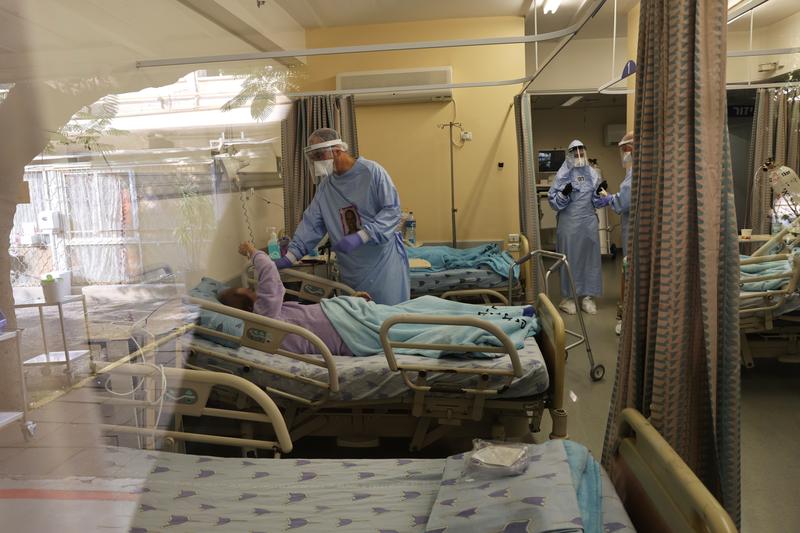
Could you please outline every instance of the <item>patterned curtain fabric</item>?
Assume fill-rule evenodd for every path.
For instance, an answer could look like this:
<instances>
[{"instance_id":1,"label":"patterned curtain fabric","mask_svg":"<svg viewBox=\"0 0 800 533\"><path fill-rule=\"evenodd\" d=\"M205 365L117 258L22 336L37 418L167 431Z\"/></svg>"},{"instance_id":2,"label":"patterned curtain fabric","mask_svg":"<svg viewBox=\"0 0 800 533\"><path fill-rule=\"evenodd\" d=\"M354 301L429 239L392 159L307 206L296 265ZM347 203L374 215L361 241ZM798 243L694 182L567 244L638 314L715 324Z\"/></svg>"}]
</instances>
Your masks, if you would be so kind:
<instances>
[{"instance_id":1,"label":"patterned curtain fabric","mask_svg":"<svg viewBox=\"0 0 800 533\"><path fill-rule=\"evenodd\" d=\"M779 165L786 165L800 172L800 89L794 89L759 89L757 93L751 140L751 149L749 162L752 178L748 187L748 218L745 222L745 227L752 227L755 233L769 234L771 230L772 191L770 184L766 182L764 173L759 170L766 160L771 158Z\"/></svg>"},{"instance_id":2,"label":"patterned curtain fabric","mask_svg":"<svg viewBox=\"0 0 800 533\"><path fill-rule=\"evenodd\" d=\"M531 250L541 249L539 204L536 186L535 172L537 157L533 150L531 99L529 95L524 94L515 96L514 102L519 164L520 231L525 235L528 240ZM527 302L533 302L535 295L542 291L543 283L538 266L538 261L533 261L529 264L531 276L525 287L525 297Z\"/></svg>"},{"instance_id":3,"label":"patterned curtain fabric","mask_svg":"<svg viewBox=\"0 0 800 533\"><path fill-rule=\"evenodd\" d=\"M336 129L354 156L358 157L358 144L354 100L352 96L314 96L301 98L293 102L289 114L281 123L282 148L281 169L284 185L283 189L285 212L285 230L288 236L293 234L302 217L303 212L310 203L315 191L315 187L308 174L303 153L308 137L314 130L324 127Z\"/></svg>"},{"instance_id":4,"label":"patterned curtain fabric","mask_svg":"<svg viewBox=\"0 0 800 533\"><path fill-rule=\"evenodd\" d=\"M618 444L618 417L623 408L634 407L643 413L739 523L740 510L739 398L740 384L738 297L739 261L732 174L726 120L725 62L727 1L721 0L643 0L641 4L636 86L635 157L629 248L630 267L626 281L622 337L603 453L603 464L614 474L613 456Z\"/></svg>"}]
</instances>

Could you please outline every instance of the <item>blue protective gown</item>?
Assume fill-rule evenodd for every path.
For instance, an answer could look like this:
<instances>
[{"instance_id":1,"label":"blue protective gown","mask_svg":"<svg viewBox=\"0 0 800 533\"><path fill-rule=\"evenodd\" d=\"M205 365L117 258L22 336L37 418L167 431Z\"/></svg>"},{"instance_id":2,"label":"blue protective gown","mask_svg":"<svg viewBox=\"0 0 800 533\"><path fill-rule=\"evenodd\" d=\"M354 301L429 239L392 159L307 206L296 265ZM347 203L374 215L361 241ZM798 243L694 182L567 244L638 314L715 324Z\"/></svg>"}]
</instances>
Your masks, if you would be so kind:
<instances>
[{"instance_id":1,"label":"blue protective gown","mask_svg":"<svg viewBox=\"0 0 800 533\"><path fill-rule=\"evenodd\" d=\"M398 193L388 173L378 163L359 157L351 169L340 175L335 174L320 183L311 203L305 211L288 249L295 258L301 258L316 246L327 232L334 246L344 236L362 229L369 237L367 242L350 253L337 253L337 260L340 266L342 281L354 289L368 292L376 303L391 305L410 299L410 284L408 260L401 236L397 230L400 220L401 211Z\"/></svg>"},{"instance_id":2,"label":"blue protective gown","mask_svg":"<svg viewBox=\"0 0 800 533\"><path fill-rule=\"evenodd\" d=\"M602 292L602 276L598 218L595 210L600 204L601 197L595 194L601 180L596 171L589 166L573 167L571 161L567 160L558 171L548 194L549 203L557 214L557 247L559 252L566 254L574 279L577 296L599 296ZM572 296L566 270L562 266L561 277L561 288L562 298ZM560 192L570 182L574 188L568 198Z\"/></svg>"},{"instance_id":3,"label":"blue protective gown","mask_svg":"<svg viewBox=\"0 0 800 533\"><path fill-rule=\"evenodd\" d=\"M627 169L625 177L620 186L619 192L613 195L610 204L609 204L614 211L621 216L623 256L627 256L627 246L629 226L629 218L631 199L632 175L632 168Z\"/></svg>"}]
</instances>

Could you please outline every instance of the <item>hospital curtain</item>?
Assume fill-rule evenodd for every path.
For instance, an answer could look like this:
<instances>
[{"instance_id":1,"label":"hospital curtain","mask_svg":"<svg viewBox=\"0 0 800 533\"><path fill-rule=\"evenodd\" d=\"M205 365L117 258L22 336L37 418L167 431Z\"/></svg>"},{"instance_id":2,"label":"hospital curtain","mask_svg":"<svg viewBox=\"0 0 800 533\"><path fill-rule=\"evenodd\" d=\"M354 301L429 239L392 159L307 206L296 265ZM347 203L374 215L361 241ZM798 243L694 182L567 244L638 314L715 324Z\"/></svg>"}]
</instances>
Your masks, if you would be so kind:
<instances>
[{"instance_id":1,"label":"hospital curtain","mask_svg":"<svg viewBox=\"0 0 800 533\"><path fill-rule=\"evenodd\" d=\"M641 411L739 523L740 504L739 399L740 395L738 309L739 262L732 175L726 121L726 2L722 0L642 0L640 17L635 106L635 148L631 215L632 227L628 243L630 268L626 279L623 330L602 459L613 477L620 478L613 459L618 443L618 421L621 410L631 406Z\"/></svg>"},{"instance_id":2,"label":"hospital curtain","mask_svg":"<svg viewBox=\"0 0 800 533\"><path fill-rule=\"evenodd\" d=\"M519 197L520 231L527 238L531 250L541 250L539 205L536 187L535 172L536 156L533 149L531 100L529 94L515 95L514 103L519 165ZM533 302L536 294L542 290L543 284L541 280L537 261L530 261L529 266L531 275L525 287L525 298L527 302Z\"/></svg>"},{"instance_id":3,"label":"hospital curtain","mask_svg":"<svg viewBox=\"0 0 800 533\"><path fill-rule=\"evenodd\" d=\"M316 129L325 127L336 129L354 156L358 157L358 146L354 100L352 96L313 96L300 98L294 101L288 114L281 124L282 146L281 168L283 183L285 230L288 236L293 234L302 217L303 212L310 203L315 191L315 186L309 178L303 153L309 135Z\"/></svg>"},{"instance_id":4,"label":"hospital curtain","mask_svg":"<svg viewBox=\"0 0 800 533\"><path fill-rule=\"evenodd\" d=\"M800 89L759 89L756 98L749 163L751 180L748 185L748 218L745 223L745 227L751 227L757 234L770 234L771 228L772 191L763 173L760 169L767 159L772 158L777 165L786 165L796 171L800 171Z\"/></svg>"}]
</instances>

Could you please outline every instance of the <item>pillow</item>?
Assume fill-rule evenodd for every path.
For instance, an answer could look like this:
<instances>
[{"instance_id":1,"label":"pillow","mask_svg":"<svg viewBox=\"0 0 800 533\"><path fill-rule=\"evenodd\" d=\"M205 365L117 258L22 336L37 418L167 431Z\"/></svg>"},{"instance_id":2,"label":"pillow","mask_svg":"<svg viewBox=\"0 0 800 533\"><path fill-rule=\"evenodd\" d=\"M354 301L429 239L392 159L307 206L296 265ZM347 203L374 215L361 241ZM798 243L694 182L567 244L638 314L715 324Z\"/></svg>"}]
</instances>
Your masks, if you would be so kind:
<instances>
[{"instance_id":1,"label":"pillow","mask_svg":"<svg viewBox=\"0 0 800 533\"><path fill-rule=\"evenodd\" d=\"M238 336L242 336L244 323L240 319L204 309L199 309L199 314L196 322L201 326L217 331L231 335ZM220 291L229 288L229 286L211 278L203 277L199 284L189 291L190 296L210 301L219 303L217 295ZM239 348L239 343L205 334L198 332L194 332L197 336L201 337L223 346L234 348Z\"/></svg>"},{"instance_id":2,"label":"pillow","mask_svg":"<svg viewBox=\"0 0 800 533\"><path fill-rule=\"evenodd\" d=\"M425 259L419 258L409 258L409 265L411 269L431 269L432 267L431 263Z\"/></svg>"}]
</instances>

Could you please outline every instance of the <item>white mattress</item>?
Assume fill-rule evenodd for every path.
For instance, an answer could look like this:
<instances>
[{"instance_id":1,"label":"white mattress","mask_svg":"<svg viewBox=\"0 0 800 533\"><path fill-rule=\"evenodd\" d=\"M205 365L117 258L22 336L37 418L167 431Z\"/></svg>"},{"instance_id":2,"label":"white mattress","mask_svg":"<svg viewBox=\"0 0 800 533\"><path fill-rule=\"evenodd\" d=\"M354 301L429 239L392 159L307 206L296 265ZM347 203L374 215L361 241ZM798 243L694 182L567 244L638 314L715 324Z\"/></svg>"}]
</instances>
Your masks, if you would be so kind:
<instances>
[{"instance_id":1,"label":"white mattress","mask_svg":"<svg viewBox=\"0 0 800 533\"><path fill-rule=\"evenodd\" d=\"M313 400L321 399L321 389L246 366L248 361L264 363L289 373L310 377L326 382L328 377L327 369L243 347L237 349L227 348L194 336L190 345L200 349L208 349L241 359L241 364L225 361L217 357L196 351L190 358L190 362L203 368L228 370L262 387L272 387ZM384 354L366 357L334 356L339 377L340 392L331 396L333 400L353 401L362 400L379 400L396 398L410 393L400 372L390 372ZM529 397L543 393L549 388L549 379L544 359L534 338L527 338L523 349L518 351L524 375L516 380L499 396L507 398ZM424 358L410 355L396 355L398 363L417 364L424 363L430 366L455 367L511 368L510 359L506 356L495 359ZM465 385L477 383L476 377L460 374L428 374L428 383L443 383ZM490 384L503 383L506 378L491 377ZM310 356L321 360L322 356Z\"/></svg>"}]
</instances>

